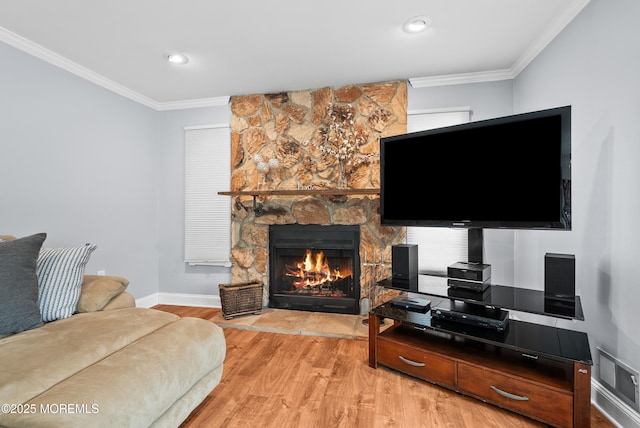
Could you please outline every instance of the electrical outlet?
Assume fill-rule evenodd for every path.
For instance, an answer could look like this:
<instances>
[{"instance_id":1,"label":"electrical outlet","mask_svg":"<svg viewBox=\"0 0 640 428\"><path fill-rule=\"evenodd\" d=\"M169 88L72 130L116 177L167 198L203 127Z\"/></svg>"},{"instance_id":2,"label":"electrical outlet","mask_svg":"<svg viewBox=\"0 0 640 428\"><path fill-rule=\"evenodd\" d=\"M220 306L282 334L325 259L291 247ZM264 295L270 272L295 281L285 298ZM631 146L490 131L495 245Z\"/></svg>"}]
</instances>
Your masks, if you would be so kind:
<instances>
[{"instance_id":1,"label":"electrical outlet","mask_svg":"<svg viewBox=\"0 0 640 428\"><path fill-rule=\"evenodd\" d=\"M99 270L97 271L97 275L101 276L105 276L106 274L106 270L102 269L104 270Z\"/></svg>"}]
</instances>

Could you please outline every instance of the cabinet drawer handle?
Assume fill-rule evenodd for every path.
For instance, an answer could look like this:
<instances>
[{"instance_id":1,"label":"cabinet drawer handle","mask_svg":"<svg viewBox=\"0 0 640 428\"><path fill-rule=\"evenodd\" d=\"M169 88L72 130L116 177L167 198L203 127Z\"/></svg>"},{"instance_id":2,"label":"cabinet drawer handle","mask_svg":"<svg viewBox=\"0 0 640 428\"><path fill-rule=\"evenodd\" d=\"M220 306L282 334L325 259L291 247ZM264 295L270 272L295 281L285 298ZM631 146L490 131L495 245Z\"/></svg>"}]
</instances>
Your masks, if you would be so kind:
<instances>
[{"instance_id":1,"label":"cabinet drawer handle","mask_svg":"<svg viewBox=\"0 0 640 428\"><path fill-rule=\"evenodd\" d=\"M511 399L521 401L527 401L530 399L529 398L525 396L521 396L513 394L503 391L496 387L492 385L491 384L490 388L502 396Z\"/></svg>"},{"instance_id":2,"label":"cabinet drawer handle","mask_svg":"<svg viewBox=\"0 0 640 428\"><path fill-rule=\"evenodd\" d=\"M399 356L399 359L405 363L415 367L423 367L427 364L424 363L421 363L410 360L402 356Z\"/></svg>"}]
</instances>

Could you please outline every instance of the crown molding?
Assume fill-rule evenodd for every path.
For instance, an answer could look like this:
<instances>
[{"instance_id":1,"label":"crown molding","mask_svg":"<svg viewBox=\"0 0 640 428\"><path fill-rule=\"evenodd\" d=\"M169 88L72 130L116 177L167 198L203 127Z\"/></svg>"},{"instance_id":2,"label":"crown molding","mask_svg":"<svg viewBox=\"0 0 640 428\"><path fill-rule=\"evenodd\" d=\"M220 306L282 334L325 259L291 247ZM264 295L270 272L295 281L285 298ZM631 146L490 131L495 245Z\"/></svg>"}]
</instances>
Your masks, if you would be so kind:
<instances>
[{"instance_id":1,"label":"crown molding","mask_svg":"<svg viewBox=\"0 0 640 428\"><path fill-rule=\"evenodd\" d=\"M229 103L229 96L168 102L159 102L144 96L98 74L60 55L26 39L0 26L0 40L18 49L129 99L158 111L176 110L181 109L223 106ZM547 29L515 62L509 69L472 73L466 73L425 77L408 78L411 85L415 88L496 81L514 79L576 16L591 0L574 0L568 9L554 21L550 25Z\"/></svg>"},{"instance_id":2,"label":"crown molding","mask_svg":"<svg viewBox=\"0 0 640 428\"><path fill-rule=\"evenodd\" d=\"M182 109L195 108L208 107L223 106L228 104L231 96L222 96L220 97L207 98L170 102L158 103L156 109L160 111L175 110Z\"/></svg>"},{"instance_id":3,"label":"crown molding","mask_svg":"<svg viewBox=\"0 0 640 428\"><path fill-rule=\"evenodd\" d=\"M495 70L497 71L492 71L473 73L466 73L436 76L411 78L408 79L412 87L416 88L449 85L474 83L478 83L491 81L508 80L515 78L515 76L511 70Z\"/></svg>"},{"instance_id":4,"label":"crown molding","mask_svg":"<svg viewBox=\"0 0 640 428\"><path fill-rule=\"evenodd\" d=\"M142 95L112 81L54 52L28 40L0 26L0 40L22 51L80 77L134 101L144 105L156 109L157 103L150 99Z\"/></svg>"},{"instance_id":5,"label":"crown molding","mask_svg":"<svg viewBox=\"0 0 640 428\"><path fill-rule=\"evenodd\" d=\"M411 84L414 88L484 82L515 79L537 56L582 10L591 0L574 0L567 10L549 25L546 31L539 36L534 42L514 63L509 69L491 71L475 73L467 73L446 75L427 77L418 77L408 79Z\"/></svg>"},{"instance_id":6,"label":"crown molding","mask_svg":"<svg viewBox=\"0 0 640 428\"><path fill-rule=\"evenodd\" d=\"M534 42L516 61L511 68L515 79L526 67L530 63L536 58L538 54L542 52L557 35L562 32L567 25L575 18L591 0L574 0L567 10L562 15L558 16Z\"/></svg>"},{"instance_id":7,"label":"crown molding","mask_svg":"<svg viewBox=\"0 0 640 428\"><path fill-rule=\"evenodd\" d=\"M158 111L193 108L228 105L229 96L204 99L187 100L183 101L162 103L149 98L127 88L66 58L46 48L8 30L0 26L0 40L15 48L71 73L131 100Z\"/></svg>"}]
</instances>

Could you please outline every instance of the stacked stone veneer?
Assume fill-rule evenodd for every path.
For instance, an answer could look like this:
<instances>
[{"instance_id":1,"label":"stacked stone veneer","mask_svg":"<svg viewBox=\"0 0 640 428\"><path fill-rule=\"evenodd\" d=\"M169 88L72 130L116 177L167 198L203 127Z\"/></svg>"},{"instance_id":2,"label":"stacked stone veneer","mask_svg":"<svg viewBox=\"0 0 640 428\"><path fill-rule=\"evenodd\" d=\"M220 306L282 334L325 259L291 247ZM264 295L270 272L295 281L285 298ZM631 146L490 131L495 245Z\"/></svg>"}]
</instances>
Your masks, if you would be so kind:
<instances>
[{"instance_id":1,"label":"stacked stone veneer","mask_svg":"<svg viewBox=\"0 0 640 428\"><path fill-rule=\"evenodd\" d=\"M391 82L259 95L237 96L231 98L231 177L231 191L318 189L336 189L341 172L337 159L330 155L324 155L318 146L321 136L320 129L326 125L329 105L348 105L354 113L354 127L365 139L357 154L366 157L366 162L345 165L344 176L349 189L379 188L379 137L406 133L407 82ZM268 304L268 227L273 224L360 225L361 236L360 263L369 262L384 262L385 267L377 270L377 277L389 275L391 265L391 245L405 242L405 228L385 227L380 225L379 196L312 195L266 195L258 197L256 201L261 210L255 211L252 196L235 196L232 205L232 282L262 281L264 285L263 304ZM372 269L361 265L361 297L368 296ZM256 154L265 162L277 158L277 167L259 171Z\"/></svg>"}]
</instances>

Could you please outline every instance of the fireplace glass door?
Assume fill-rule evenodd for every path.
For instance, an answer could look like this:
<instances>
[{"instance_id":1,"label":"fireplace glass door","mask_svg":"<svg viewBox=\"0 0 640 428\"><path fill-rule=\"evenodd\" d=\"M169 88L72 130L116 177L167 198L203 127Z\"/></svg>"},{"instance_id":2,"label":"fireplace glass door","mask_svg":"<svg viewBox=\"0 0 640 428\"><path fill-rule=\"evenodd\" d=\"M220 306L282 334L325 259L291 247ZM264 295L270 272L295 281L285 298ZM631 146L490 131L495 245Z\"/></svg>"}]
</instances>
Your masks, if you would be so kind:
<instances>
[{"instance_id":1,"label":"fireplace glass door","mask_svg":"<svg viewBox=\"0 0 640 428\"><path fill-rule=\"evenodd\" d=\"M269 240L270 244L270 281L269 285L270 295L269 307L326 312L332 312L356 314L359 310L359 226L278 225L270 226Z\"/></svg>"}]
</instances>

